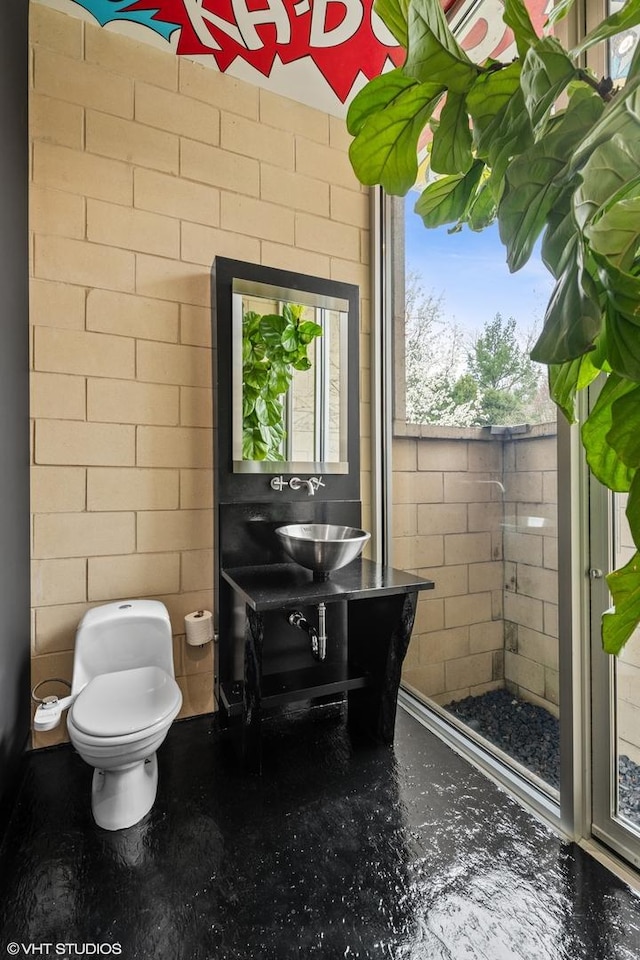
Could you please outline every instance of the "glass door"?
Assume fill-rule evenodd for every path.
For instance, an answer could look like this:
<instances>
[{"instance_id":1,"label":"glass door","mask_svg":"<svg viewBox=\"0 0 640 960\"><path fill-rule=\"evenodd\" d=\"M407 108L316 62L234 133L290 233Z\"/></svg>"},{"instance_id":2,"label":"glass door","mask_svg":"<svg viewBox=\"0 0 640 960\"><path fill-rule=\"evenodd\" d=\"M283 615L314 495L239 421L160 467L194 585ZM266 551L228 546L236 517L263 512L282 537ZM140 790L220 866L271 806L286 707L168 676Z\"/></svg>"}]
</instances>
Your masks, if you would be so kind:
<instances>
[{"instance_id":1,"label":"glass door","mask_svg":"<svg viewBox=\"0 0 640 960\"><path fill-rule=\"evenodd\" d=\"M592 802L593 834L634 865L640 867L640 629L633 635L618 658L603 653L600 635L600 620L602 612L610 603L604 577L605 571L623 566L635 552L625 515L626 495L596 489L592 498L592 565L591 569L592 647Z\"/></svg>"},{"instance_id":2,"label":"glass door","mask_svg":"<svg viewBox=\"0 0 640 960\"><path fill-rule=\"evenodd\" d=\"M604 577L606 573L627 563L635 551L625 514L627 494L612 494L592 481L590 496L590 525L589 548L591 560L590 574L591 654L592 833L634 865L640 868L640 629L633 635L618 658L606 655L601 647L600 624L602 612L609 607L611 600ZM588 52L588 65L597 75L609 75L616 85L624 83L640 34L640 28L635 25L612 38L608 45L598 45ZM587 31L605 15L615 13L621 8L621 0L587 0Z\"/></svg>"}]
</instances>

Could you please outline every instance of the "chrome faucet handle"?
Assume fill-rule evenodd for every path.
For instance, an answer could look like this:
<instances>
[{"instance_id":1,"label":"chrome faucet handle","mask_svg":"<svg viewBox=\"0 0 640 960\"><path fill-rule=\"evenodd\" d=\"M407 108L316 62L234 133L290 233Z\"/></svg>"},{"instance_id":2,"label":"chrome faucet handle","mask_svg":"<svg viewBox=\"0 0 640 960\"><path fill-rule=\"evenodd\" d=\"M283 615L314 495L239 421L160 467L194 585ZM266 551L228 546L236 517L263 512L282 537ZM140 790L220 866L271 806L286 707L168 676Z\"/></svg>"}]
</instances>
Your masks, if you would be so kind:
<instances>
[{"instance_id":1,"label":"chrome faucet handle","mask_svg":"<svg viewBox=\"0 0 640 960\"><path fill-rule=\"evenodd\" d=\"M325 487L325 483L323 481L322 476L318 477L310 477L310 481L314 487L315 492L321 487Z\"/></svg>"},{"instance_id":2,"label":"chrome faucet handle","mask_svg":"<svg viewBox=\"0 0 640 960\"><path fill-rule=\"evenodd\" d=\"M273 490L280 492L282 491L284 487L290 485L288 481L281 475L271 478L270 485Z\"/></svg>"},{"instance_id":3,"label":"chrome faucet handle","mask_svg":"<svg viewBox=\"0 0 640 960\"><path fill-rule=\"evenodd\" d=\"M308 496L313 496L315 493L315 488L313 482L309 479L304 479L297 477L292 477L289 482L289 486L291 490L296 491L300 490L302 486L306 486Z\"/></svg>"}]
</instances>

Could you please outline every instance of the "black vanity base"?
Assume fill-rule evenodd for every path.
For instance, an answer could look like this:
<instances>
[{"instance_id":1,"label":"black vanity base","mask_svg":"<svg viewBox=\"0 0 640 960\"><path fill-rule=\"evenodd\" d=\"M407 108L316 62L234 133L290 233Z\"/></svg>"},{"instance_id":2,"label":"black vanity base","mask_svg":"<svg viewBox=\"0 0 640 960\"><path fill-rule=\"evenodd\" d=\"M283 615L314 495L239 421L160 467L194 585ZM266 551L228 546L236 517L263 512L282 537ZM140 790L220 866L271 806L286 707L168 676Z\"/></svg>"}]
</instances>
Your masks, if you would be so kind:
<instances>
[{"instance_id":1,"label":"black vanity base","mask_svg":"<svg viewBox=\"0 0 640 960\"><path fill-rule=\"evenodd\" d=\"M318 582L311 573L290 563L222 570L225 583L246 603L242 678L224 678L219 685L220 724L238 730L247 770L260 773L262 760L262 720L272 710L323 698L347 699L349 729L386 745L393 742L398 691L401 669L413 628L419 590L431 588L431 582L366 560L358 560L334 574L330 581ZM288 625L288 613L301 608L311 623L319 603L327 605L327 657L323 662L312 659L305 636ZM290 649L284 658L285 670L268 653L279 641L284 648L289 644L300 644L300 664L293 669Z\"/></svg>"},{"instance_id":2,"label":"black vanity base","mask_svg":"<svg viewBox=\"0 0 640 960\"><path fill-rule=\"evenodd\" d=\"M352 665L337 671L333 665L319 664L289 676L280 674L275 678L262 678L262 653L265 633L263 615L248 608L245 654L245 675L242 691L242 711L243 753L248 770L261 772L261 744L263 711L271 707L347 692L349 728L383 743L392 744L394 735L396 708L401 666L409 643L415 615L417 593L406 594L401 604L394 604L401 613L390 635L375 635L376 627L375 607L368 609L369 615L365 631L369 647L366 658L368 668L357 669L358 659L351 656Z\"/></svg>"}]
</instances>

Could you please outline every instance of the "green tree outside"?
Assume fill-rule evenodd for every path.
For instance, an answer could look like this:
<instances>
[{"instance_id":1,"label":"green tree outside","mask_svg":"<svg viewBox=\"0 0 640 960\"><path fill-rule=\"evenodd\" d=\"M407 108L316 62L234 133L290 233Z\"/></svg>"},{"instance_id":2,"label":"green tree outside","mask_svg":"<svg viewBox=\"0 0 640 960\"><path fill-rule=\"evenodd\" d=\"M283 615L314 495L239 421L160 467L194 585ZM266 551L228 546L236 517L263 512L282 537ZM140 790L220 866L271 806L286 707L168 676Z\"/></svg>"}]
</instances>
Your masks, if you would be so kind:
<instances>
[{"instance_id":1,"label":"green tree outside","mask_svg":"<svg viewBox=\"0 0 640 960\"><path fill-rule=\"evenodd\" d=\"M547 397L544 368L531 360L529 354L535 334L531 330L524 341L519 337L515 318L504 319L499 313L485 323L480 333L467 344L460 328L447 322L444 317L443 298L424 291L419 274L412 272L407 275L405 303L405 371L406 417L409 422L455 426L482 426L548 422L555 420L555 406Z\"/></svg>"},{"instance_id":2,"label":"green tree outside","mask_svg":"<svg viewBox=\"0 0 640 960\"><path fill-rule=\"evenodd\" d=\"M477 387L477 404L475 421L477 425L505 425L532 421L535 414L531 406L537 392L543 370L530 359L528 345L521 346L516 335L516 321L512 316L505 321L498 312L491 321L485 322L482 332L476 339L467 356L469 376Z\"/></svg>"}]
</instances>

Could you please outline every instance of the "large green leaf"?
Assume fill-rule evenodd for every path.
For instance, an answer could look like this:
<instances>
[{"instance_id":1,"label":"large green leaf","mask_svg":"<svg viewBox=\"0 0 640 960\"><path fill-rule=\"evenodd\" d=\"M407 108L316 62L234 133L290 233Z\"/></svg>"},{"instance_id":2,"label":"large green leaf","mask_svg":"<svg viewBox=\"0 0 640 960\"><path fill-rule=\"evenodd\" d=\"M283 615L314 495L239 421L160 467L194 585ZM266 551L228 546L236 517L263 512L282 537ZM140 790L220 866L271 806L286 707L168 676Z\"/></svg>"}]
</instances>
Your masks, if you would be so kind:
<instances>
[{"instance_id":1,"label":"large green leaf","mask_svg":"<svg viewBox=\"0 0 640 960\"><path fill-rule=\"evenodd\" d=\"M618 270L610 260L604 260L595 253L594 257L598 262L599 276L605 295L605 305L614 315L624 317L634 328L640 326L640 280L637 276Z\"/></svg>"},{"instance_id":2,"label":"large green leaf","mask_svg":"<svg viewBox=\"0 0 640 960\"><path fill-rule=\"evenodd\" d=\"M292 375L288 365L282 361L274 361L271 366L268 383L268 389L270 394L276 397L285 393L289 388L292 379Z\"/></svg>"},{"instance_id":3,"label":"large green leaf","mask_svg":"<svg viewBox=\"0 0 640 960\"><path fill-rule=\"evenodd\" d=\"M418 84L404 90L378 112L370 114L361 127L349 150L350 159L356 174L362 183L369 185L381 184L389 194L404 195L415 182L417 174L417 142L420 135L441 97L440 89L430 84Z\"/></svg>"},{"instance_id":4,"label":"large green leaf","mask_svg":"<svg viewBox=\"0 0 640 960\"><path fill-rule=\"evenodd\" d=\"M419 84L415 79L405 76L399 68L382 74L372 80L356 94L349 107L347 115L347 130L353 137L358 134L369 117L387 107L408 89Z\"/></svg>"},{"instance_id":5,"label":"large green leaf","mask_svg":"<svg viewBox=\"0 0 640 960\"><path fill-rule=\"evenodd\" d=\"M583 267L581 243L576 233L572 239L567 250L567 260L550 299L545 315L542 332L531 353L532 360L547 364L561 364L579 357L593 349L595 340L601 332L603 321L598 292L590 275Z\"/></svg>"},{"instance_id":6,"label":"large green leaf","mask_svg":"<svg viewBox=\"0 0 640 960\"><path fill-rule=\"evenodd\" d=\"M609 574L606 579L611 592L614 605L613 610L605 612L602 619L602 639L605 652L614 655L618 655L635 630L640 620L640 555L636 553L624 567Z\"/></svg>"},{"instance_id":7,"label":"large green leaf","mask_svg":"<svg viewBox=\"0 0 640 960\"><path fill-rule=\"evenodd\" d=\"M471 149L472 137L465 95L449 92L436 129L433 138L430 164L433 171L440 174L465 174L469 169L473 161Z\"/></svg>"},{"instance_id":8,"label":"large green leaf","mask_svg":"<svg viewBox=\"0 0 640 960\"><path fill-rule=\"evenodd\" d=\"M590 352L573 360L560 364L549 364L549 388L550 396L561 409L569 423L576 423L575 408L575 401L577 392L589 386L597 377L601 373L601 369L592 362L593 353Z\"/></svg>"},{"instance_id":9,"label":"large green leaf","mask_svg":"<svg viewBox=\"0 0 640 960\"><path fill-rule=\"evenodd\" d=\"M291 365L297 370L302 371L306 371L310 369L312 365L310 361L306 355L298 357L292 361Z\"/></svg>"},{"instance_id":10,"label":"large green leaf","mask_svg":"<svg viewBox=\"0 0 640 960\"><path fill-rule=\"evenodd\" d=\"M288 324L286 319L282 315L276 314L266 314L260 317L259 326L259 332L260 336L268 345L279 344L283 333Z\"/></svg>"},{"instance_id":11,"label":"large green leaf","mask_svg":"<svg viewBox=\"0 0 640 960\"><path fill-rule=\"evenodd\" d=\"M475 194L469 203L466 215L466 221L470 229L474 231L481 231L495 220L497 212L497 206L489 185L488 181L481 182Z\"/></svg>"},{"instance_id":12,"label":"large green leaf","mask_svg":"<svg viewBox=\"0 0 640 960\"><path fill-rule=\"evenodd\" d=\"M563 190L554 206L549 212L547 218L547 226L543 236L541 247L541 260L557 280L568 265L577 239L577 227L573 214L572 204L574 195L575 186L578 181L577 176L575 181Z\"/></svg>"},{"instance_id":13,"label":"large green leaf","mask_svg":"<svg viewBox=\"0 0 640 960\"><path fill-rule=\"evenodd\" d=\"M283 411L282 403L276 400L259 397L255 402L255 412L258 422L264 425L271 426L282 421Z\"/></svg>"},{"instance_id":14,"label":"large green leaf","mask_svg":"<svg viewBox=\"0 0 640 960\"><path fill-rule=\"evenodd\" d=\"M439 178L427 186L423 191L415 206L415 212L421 216L426 227L434 227L451 223L455 224L464 218L467 210L481 177L484 165L481 161L475 161L470 170L464 175L458 175Z\"/></svg>"},{"instance_id":15,"label":"large green leaf","mask_svg":"<svg viewBox=\"0 0 640 960\"><path fill-rule=\"evenodd\" d=\"M247 337L243 337L242 342L242 356L243 364L252 365L259 362L264 358L266 349L266 344L260 339L251 338Z\"/></svg>"},{"instance_id":16,"label":"large green leaf","mask_svg":"<svg viewBox=\"0 0 640 960\"><path fill-rule=\"evenodd\" d=\"M498 210L501 239L507 248L507 261L511 272L518 270L528 260L549 213L562 194L565 185L561 178L571 158L572 150L599 115L600 107L592 98L578 97L571 100L565 113L555 118L546 135L510 164L506 175L507 186Z\"/></svg>"},{"instance_id":17,"label":"large green leaf","mask_svg":"<svg viewBox=\"0 0 640 960\"><path fill-rule=\"evenodd\" d=\"M246 311L243 315L243 320L242 324L243 332L243 336L248 337L252 337L258 332L261 315L260 315L254 311Z\"/></svg>"},{"instance_id":18,"label":"large green leaf","mask_svg":"<svg viewBox=\"0 0 640 960\"><path fill-rule=\"evenodd\" d=\"M268 444L264 439L262 434L259 428L245 428L243 432L242 445L242 460L262 460L266 459L268 451Z\"/></svg>"},{"instance_id":19,"label":"large green leaf","mask_svg":"<svg viewBox=\"0 0 640 960\"><path fill-rule=\"evenodd\" d=\"M573 205L576 222L582 229L591 220L602 206L622 188L640 175L640 135L629 138L616 133L611 139L600 144L594 151L581 170L582 182L575 191Z\"/></svg>"},{"instance_id":20,"label":"large green leaf","mask_svg":"<svg viewBox=\"0 0 640 960\"><path fill-rule=\"evenodd\" d=\"M575 58L594 45L633 27L640 23L640 0L627 0L623 7L606 18L597 26L576 46L571 51L571 55Z\"/></svg>"},{"instance_id":21,"label":"large green leaf","mask_svg":"<svg viewBox=\"0 0 640 960\"><path fill-rule=\"evenodd\" d=\"M292 324L287 324L282 332L281 341L282 346L285 353L296 353L299 345L299 341L297 328Z\"/></svg>"},{"instance_id":22,"label":"large green leaf","mask_svg":"<svg viewBox=\"0 0 640 960\"><path fill-rule=\"evenodd\" d=\"M248 365L243 365L243 383L254 389L256 391L260 391L266 384L268 379L269 373L268 365L261 363Z\"/></svg>"},{"instance_id":23,"label":"large green leaf","mask_svg":"<svg viewBox=\"0 0 640 960\"><path fill-rule=\"evenodd\" d=\"M407 75L426 83L440 84L457 93L464 93L469 90L481 69L472 62L454 38L447 22L439 0L411 0L408 13L408 51L404 69Z\"/></svg>"},{"instance_id":24,"label":"large green leaf","mask_svg":"<svg viewBox=\"0 0 640 960\"><path fill-rule=\"evenodd\" d=\"M582 427L581 433L589 467L596 478L610 489L619 492L628 492L635 471L622 462L617 453L608 440L608 435L613 425L613 404L627 393L636 389L637 385L613 373L608 377L592 411Z\"/></svg>"},{"instance_id":25,"label":"large green leaf","mask_svg":"<svg viewBox=\"0 0 640 960\"><path fill-rule=\"evenodd\" d=\"M312 321L302 321L298 327L298 334L301 344L309 344L312 340L323 335L323 328L318 324Z\"/></svg>"},{"instance_id":26,"label":"large green leaf","mask_svg":"<svg viewBox=\"0 0 640 960\"><path fill-rule=\"evenodd\" d=\"M521 95L520 78L521 67L517 60L505 68L480 74L467 95L467 107L473 121L473 136L475 148L478 156L484 159L489 159L489 152L494 144L496 136L500 136L504 118L504 112L516 93Z\"/></svg>"},{"instance_id":27,"label":"large green leaf","mask_svg":"<svg viewBox=\"0 0 640 960\"><path fill-rule=\"evenodd\" d=\"M512 160L522 155L530 148L534 141L532 125L524 104L524 97L520 86L508 103L501 117L500 125L494 136L488 155L488 162L491 169L491 176L489 182L490 188L497 202L501 200L505 186L505 174Z\"/></svg>"},{"instance_id":28,"label":"large green leaf","mask_svg":"<svg viewBox=\"0 0 640 960\"><path fill-rule=\"evenodd\" d=\"M408 45L407 22L407 13L410 0L375 0L374 5L374 10L380 17L401 46L406 49Z\"/></svg>"},{"instance_id":29,"label":"large green leaf","mask_svg":"<svg viewBox=\"0 0 640 960\"><path fill-rule=\"evenodd\" d=\"M508 170L506 189L498 207L498 217L501 240L507 248L507 262L511 273L519 270L529 259L538 237L545 225L548 213L552 210L563 189L554 183L554 178L564 167L564 159L547 153L547 140L512 162Z\"/></svg>"},{"instance_id":30,"label":"large green leaf","mask_svg":"<svg viewBox=\"0 0 640 960\"><path fill-rule=\"evenodd\" d=\"M302 304L288 303L288 302L283 304L282 313L288 323L296 324L301 318L304 312L305 308Z\"/></svg>"},{"instance_id":31,"label":"large green leaf","mask_svg":"<svg viewBox=\"0 0 640 960\"><path fill-rule=\"evenodd\" d=\"M547 118L559 96L577 75L577 70L559 42L553 37L544 37L528 49L522 65L521 82L525 100L525 104L534 128L538 128Z\"/></svg>"},{"instance_id":32,"label":"large green leaf","mask_svg":"<svg viewBox=\"0 0 640 960\"><path fill-rule=\"evenodd\" d=\"M616 372L633 380L640 381L640 279L637 275L640 264L638 253L640 242L640 184L636 182L627 186L606 203L604 212L587 225L585 234L591 245L591 251L598 265L599 277L606 295L606 321L610 364Z\"/></svg>"},{"instance_id":33,"label":"large green leaf","mask_svg":"<svg viewBox=\"0 0 640 960\"><path fill-rule=\"evenodd\" d=\"M560 0L556 4L555 2L546 22L550 25L554 24L567 16L575 1L576 0Z\"/></svg>"},{"instance_id":34,"label":"large green leaf","mask_svg":"<svg viewBox=\"0 0 640 960\"><path fill-rule=\"evenodd\" d=\"M604 107L600 116L593 124L580 143L576 145L567 173L568 180L584 166L596 149L601 145L611 140L618 134L629 143L638 138L638 132L640 128L640 75L628 79L627 83L617 92L615 97Z\"/></svg>"},{"instance_id":35,"label":"large green leaf","mask_svg":"<svg viewBox=\"0 0 640 960\"><path fill-rule=\"evenodd\" d=\"M504 9L503 20L513 30L519 57L524 58L527 50L537 42L538 38L523 0L504 0Z\"/></svg>"},{"instance_id":36,"label":"large green leaf","mask_svg":"<svg viewBox=\"0 0 640 960\"><path fill-rule=\"evenodd\" d=\"M606 438L607 442L616 452L621 461L628 467L636 470L640 465L640 386L635 384L635 388L624 394L614 401L612 405L612 424Z\"/></svg>"},{"instance_id":37,"label":"large green leaf","mask_svg":"<svg viewBox=\"0 0 640 960\"><path fill-rule=\"evenodd\" d=\"M640 471L637 471L633 479L629 493L625 512L634 543L637 549L640 549Z\"/></svg>"},{"instance_id":38,"label":"large green leaf","mask_svg":"<svg viewBox=\"0 0 640 960\"><path fill-rule=\"evenodd\" d=\"M617 310L610 301L606 307L605 315L606 321L606 332L608 343L608 358L613 371L633 381L640 382L640 318L635 323ZM636 300L636 306L640 311L640 305Z\"/></svg>"},{"instance_id":39,"label":"large green leaf","mask_svg":"<svg viewBox=\"0 0 640 960\"><path fill-rule=\"evenodd\" d=\"M640 241L640 181L624 187L624 199L614 199L606 211L585 229L585 234L591 245L592 250L601 257L609 261L621 271L629 272L637 260Z\"/></svg>"}]
</instances>

